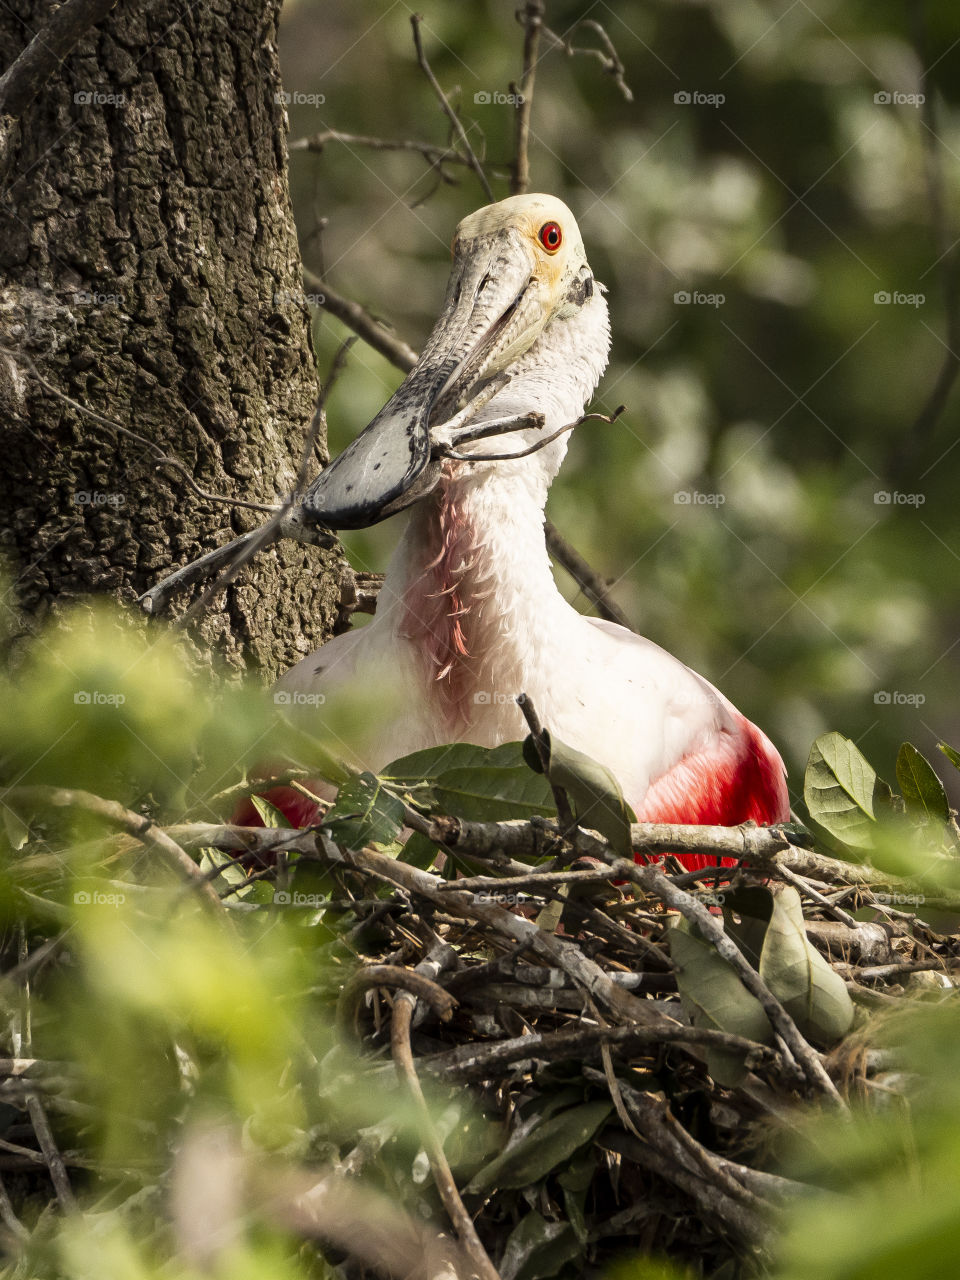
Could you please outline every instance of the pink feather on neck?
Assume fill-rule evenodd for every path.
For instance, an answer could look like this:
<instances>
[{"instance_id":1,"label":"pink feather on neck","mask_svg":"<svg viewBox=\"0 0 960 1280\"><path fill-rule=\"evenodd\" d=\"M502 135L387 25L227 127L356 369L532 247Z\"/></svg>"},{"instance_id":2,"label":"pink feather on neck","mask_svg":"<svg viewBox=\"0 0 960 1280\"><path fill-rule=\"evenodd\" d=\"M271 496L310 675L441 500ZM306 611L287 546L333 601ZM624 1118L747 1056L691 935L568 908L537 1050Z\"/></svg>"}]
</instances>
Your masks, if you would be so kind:
<instances>
[{"instance_id":1,"label":"pink feather on neck","mask_svg":"<svg viewBox=\"0 0 960 1280\"><path fill-rule=\"evenodd\" d=\"M476 570L480 547L477 528L466 511L462 493L451 472L447 472L434 495L423 504L421 535L424 539L424 570L408 584L402 598L403 614L399 634L412 643L424 661L431 688L436 690L440 710L451 732L463 728L469 723L471 702L478 660L471 641L481 600L489 592L478 593L479 580Z\"/></svg>"}]
</instances>

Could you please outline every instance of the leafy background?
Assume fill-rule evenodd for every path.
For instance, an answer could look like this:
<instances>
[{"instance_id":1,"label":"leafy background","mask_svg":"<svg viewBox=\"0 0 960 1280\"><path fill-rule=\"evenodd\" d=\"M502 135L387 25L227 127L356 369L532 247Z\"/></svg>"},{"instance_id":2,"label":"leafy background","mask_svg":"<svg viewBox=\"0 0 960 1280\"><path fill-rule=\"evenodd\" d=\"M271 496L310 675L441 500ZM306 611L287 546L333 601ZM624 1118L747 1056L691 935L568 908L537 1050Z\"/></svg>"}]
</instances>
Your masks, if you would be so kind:
<instances>
[{"instance_id":1,"label":"leafy background","mask_svg":"<svg viewBox=\"0 0 960 1280\"><path fill-rule=\"evenodd\" d=\"M959 540L954 514L957 394L924 426L916 423L958 341L950 316L956 269L960 70L960 15L950 5L875 3L569 3L551 0L547 25L582 46L598 44L582 17L603 23L621 58L634 101L628 103L597 59L541 46L532 119L531 186L564 197L579 219L593 269L610 291L615 347L596 407L629 409L613 428L595 424L576 433L547 509L554 522L605 577L635 626L705 674L774 737L788 761L795 800L811 740L828 728L842 728L890 778L898 744L908 737L928 753L937 739L960 740L956 702ZM291 171L304 260L419 346L433 322L447 272L453 227L486 199L473 175L450 169L457 185L439 184L418 156L330 143L321 154L293 153ZM326 129L443 143L448 128L414 58L407 4L294 1L286 9L279 39L287 91L324 96L321 106L290 104L291 140ZM505 2L424 4L424 46L442 86L459 106L498 198L508 194L513 108L475 102L476 93L507 93L520 71L521 30ZM330 447L341 448L378 411L401 375L359 344L330 401ZM356 565L383 570L399 532L395 521L347 540ZM314 326L321 368L325 370L345 330L321 310ZM683 290L724 295L721 306L675 304ZM881 291L924 296L922 306L874 303ZM881 92L926 96L924 105L876 103ZM681 92L725 95L720 105L675 102ZM677 502L680 492L720 495L723 504ZM910 502L876 502L877 493L919 495ZM577 589L560 570L561 588L573 599Z\"/></svg>"}]
</instances>

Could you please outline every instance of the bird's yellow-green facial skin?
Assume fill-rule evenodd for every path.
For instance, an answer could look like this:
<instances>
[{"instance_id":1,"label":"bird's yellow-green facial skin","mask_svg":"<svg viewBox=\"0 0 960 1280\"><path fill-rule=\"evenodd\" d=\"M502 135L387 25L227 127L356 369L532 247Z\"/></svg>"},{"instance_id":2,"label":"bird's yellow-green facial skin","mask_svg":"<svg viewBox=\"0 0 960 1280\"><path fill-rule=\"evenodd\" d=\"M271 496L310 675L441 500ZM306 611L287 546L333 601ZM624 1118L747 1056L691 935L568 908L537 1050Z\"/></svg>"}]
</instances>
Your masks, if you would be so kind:
<instances>
[{"instance_id":1,"label":"bird's yellow-green facial skin","mask_svg":"<svg viewBox=\"0 0 960 1280\"><path fill-rule=\"evenodd\" d=\"M547 194L530 194L511 197L479 209L460 222L455 235L452 248L454 258L469 252L472 243L511 230L518 232L531 254L534 275L541 281L547 297L557 296L572 262L578 265L586 259L580 232L573 214L562 200ZM540 230L547 222L556 222L561 228L562 244L554 253L548 252L538 239Z\"/></svg>"}]
</instances>

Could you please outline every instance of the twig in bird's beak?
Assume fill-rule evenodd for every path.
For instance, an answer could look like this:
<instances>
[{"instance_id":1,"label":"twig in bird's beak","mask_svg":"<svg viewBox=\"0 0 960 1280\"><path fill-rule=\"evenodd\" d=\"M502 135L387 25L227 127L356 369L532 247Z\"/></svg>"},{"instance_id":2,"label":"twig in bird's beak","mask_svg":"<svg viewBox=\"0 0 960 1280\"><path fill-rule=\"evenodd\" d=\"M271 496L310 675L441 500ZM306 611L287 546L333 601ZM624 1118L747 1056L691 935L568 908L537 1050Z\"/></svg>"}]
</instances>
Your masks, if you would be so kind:
<instances>
[{"instance_id":1,"label":"twig in bird's beak","mask_svg":"<svg viewBox=\"0 0 960 1280\"><path fill-rule=\"evenodd\" d=\"M562 427L550 435L539 439L525 449L512 453L490 454L463 454L443 445L436 451L436 456L453 460L472 463L515 460L529 456L545 447L564 434L590 420L596 420L611 424L617 420L627 408L621 404L612 414L590 413L582 415L579 419ZM543 415L529 415L524 418L508 420L502 424L494 423L485 426L497 429L491 430L478 429L475 434L463 433L456 443L508 433L529 426L543 426L542 422L531 421Z\"/></svg>"}]
</instances>

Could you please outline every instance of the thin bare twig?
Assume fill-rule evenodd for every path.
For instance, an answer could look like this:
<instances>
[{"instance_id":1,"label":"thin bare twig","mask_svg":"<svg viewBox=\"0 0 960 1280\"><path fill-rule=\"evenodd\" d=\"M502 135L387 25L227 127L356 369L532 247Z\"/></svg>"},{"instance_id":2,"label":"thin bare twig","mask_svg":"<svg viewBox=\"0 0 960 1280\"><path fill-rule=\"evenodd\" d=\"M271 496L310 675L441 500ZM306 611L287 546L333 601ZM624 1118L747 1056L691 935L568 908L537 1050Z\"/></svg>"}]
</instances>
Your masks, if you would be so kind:
<instances>
[{"instance_id":1,"label":"thin bare twig","mask_svg":"<svg viewBox=\"0 0 960 1280\"><path fill-rule=\"evenodd\" d=\"M619 877L632 880L667 906L680 912L733 968L746 988L760 1003L775 1032L779 1035L802 1068L810 1084L816 1086L840 1108L845 1109L845 1105L835 1085L825 1070L820 1056L803 1037L792 1018L721 925L699 901L670 882L660 869L655 865L640 866L609 854L606 859Z\"/></svg>"},{"instance_id":2,"label":"thin bare twig","mask_svg":"<svg viewBox=\"0 0 960 1280\"><path fill-rule=\"evenodd\" d=\"M519 85L510 85L517 100L515 123L515 151L511 181L511 195L524 194L528 189L530 177L529 166L529 133L539 46L545 9L545 0L527 0L521 15L524 27L523 68Z\"/></svg>"},{"instance_id":3,"label":"thin bare twig","mask_svg":"<svg viewBox=\"0 0 960 1280\"><path fill-rule=\"evenodd\" d=\"M351 336L342 343L334 357L329 375L320 391L313 416L304 441L294 490L265 524L245 537L242 543L237 542L233 557L220 574L205 590L177 622L183 628L205 610L219 592L226 588L256 554L283 536L293 536L299 541L312 543L312 533L296 509L298 501L306 486L309 469L320 430L325 426L325 404L334 383L345 364L347 355L356 338ZM318 545L332 545L328 534L328 540ZM307 535L303 539L298 536L301 530Z\"/></svg>"},{"instance_id":4,"label":"thin bare twig","mask_svg":"<svg viewBox=\"0 0 960 1280\"><path fill-rule=\"evenodd\" d=\"M572 836L576 829L576 821L565 789L554 784L550 776L550 750L548 737L531 698L523 691L515 700L528 726L540 763L542 772L549 782L554 797L561 833L565 836Z\"/></svg>"},{"instance_id":5,"label":"thin bare twig","mask_svg":"<svg viewBox=\"0 0 960 1280\"><path fill-rule=\"evenodd\" d=\"M619 406L613 414L585 413L575 421L565 425L546 437L540 438L526 448L516 452L505 453L465 454L456 451L448 446L441 446L437 451L438 456L469 463L479 463L495 461L509 461L525 458L544 448L562 436L589 421L596 420L611 424L625 411L625 406ZM527 417L509 425L487 430L482 435L478 432L473 438L480 438L504 434L510 431L522 429L520 423L527 424L532 416Z\"/></svg>"},{"instance_id":6,"label":"thin bare twig","mask_svg":"<svg viewBox=\"0 0 960 1280\"><path fill-rule=\"evenodd\" d=\"M165 861L196 886L200 894L207 903L221 909L220 898L207 882L201 869L171 837L151 819L130 810L114 801L102 798L84 790L35 785L14 787L2 793L3 802L15 808L24 804L32 807L75 808L93 814L126 831L148 846L156 848L164 857Z\"/></svg>"},{"instance_id":7,"label":"thin bare twig","mask_svg":"<svg viewBox=\"0 0 960 1280\"><path fill-rule=\"evenodd\" d=\"M462 1201L424 1096L413 1058L410 1040L411 1028L417 997L404 989L399 992L394 1002L391 1024L391 1047L398 1075L407 1084L419 1115L423 1144L427 1154L435 1184L462 1246L481 1280L499 1280L498 1274L480 1240L471 1218ZM429 957L416 968L427 967L436 975L440 962ZM420 974L423 981L429 981L425 974Z\"/></svg>"},{"instance_id":8,"label":"thin bare twig","mask_svg":"<svg viewBox=\"0 0 960 1280\"><path fill-rule=\"evenodd\" d=\"M416 363L417 353L368 312L362 305L338 293L321 277L304 266L303 273L304 283L318 294L317 305L349 327L366 343L402 371L409 372Z\"/></svg>"},{"instance_id":9,"label":"thin bare twig","mask_svg":"<svg viewBox=\"0 0 960 1280\"><path fill-rule=\"evenodd\" d=\"M328 143L333 142L381 151L402 151L420 154L433 168L449 163L472 167L469 159L454 148L440 146L408 139L392 140L371 136L354 134L332 129L326 129L310 136L298 139L289 144L288 151L308 151L318 154L322 153Z\"/></svg>"},{"instance_id":10,"label":"thin bare twig","mask_svg":"<svg viewBox=\"0 0 960 1280\"><path fill-rule=\"evenodd\" d=\"M478 179L488 199L492 204L495 198L482 166L473 149L458 115L451 105L430 67L423 48L420 26L423 20L422 15L412 14L410 19L418 62L436 95L444 112L447 116L465 154L467 163Z\"/></svg>"},{"instance_id":11,"label":"thin bare twig","mask_svg":"<svg viewBox=\"0 0 960 1280\"><path fill-rule=\"evenodd\" d=\"M597 59L600 63L604 72L612 77L619 91L627 102L633 102L633 94L624 80L625 68L610 37L602 25L594 19L585 18L574 24L569 31L573 31L580 27L588 27L596 33L603 47L599 49L585 46L576 46L569 40L558 35L547 27L542 28L545 34L570 57L581 55Z\"/></svg>"},{"instance_id":12,"label":"thin bare twig","mask_svg":"<svg viewBox=\"0 0 960 1280\"><path fill-rule=\"evenodd\" d=\"M41 375L32 359L24 353L15 353L4 347L6 355L16 361L22 361L35 381L51 394L91 420L138 443L153 454L158 466L166 466L176 471L194 493L203 500L263 512L270 512L276 509L272 506L233 498L207 491L198 486L189 470L181 461L166 454L160 446L138 433L88 407L62 391Z\"/></svg>"}]
</instances>

